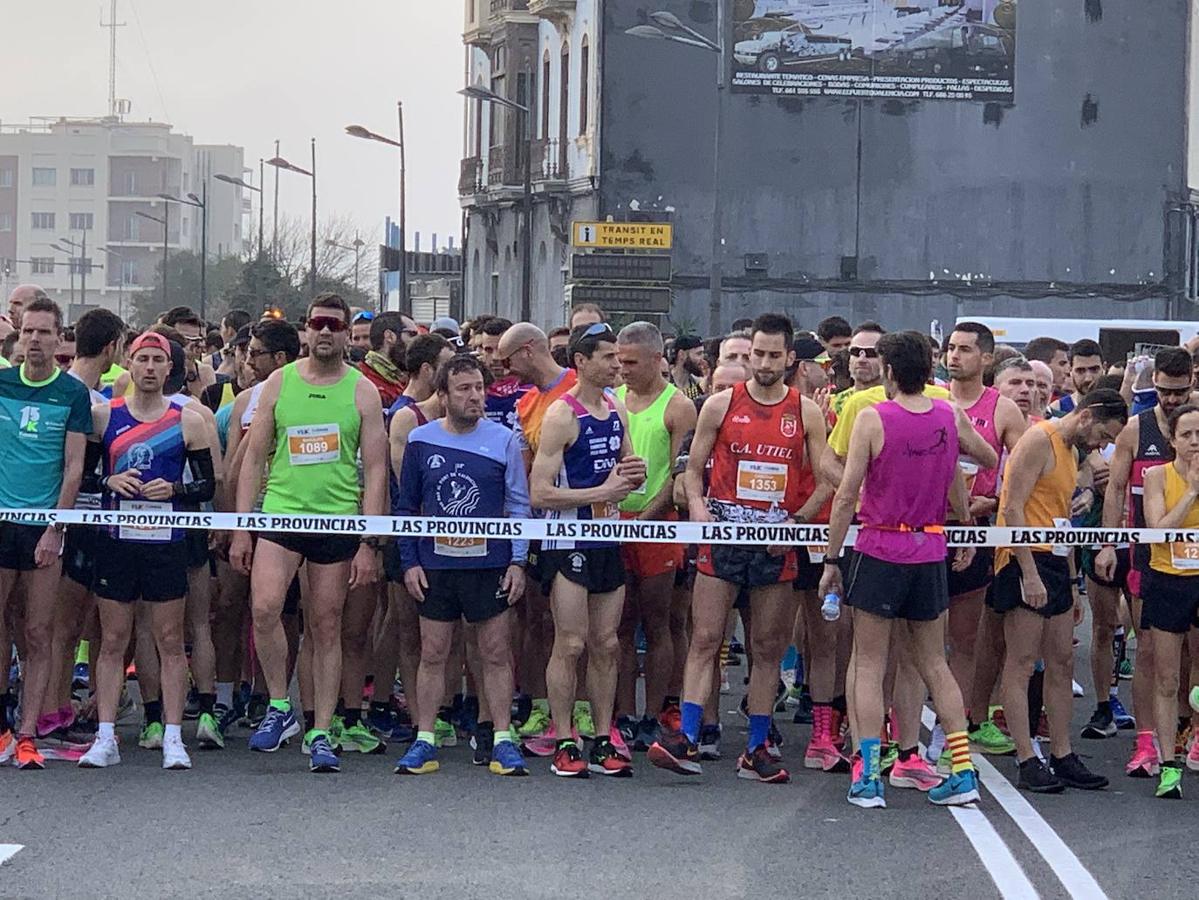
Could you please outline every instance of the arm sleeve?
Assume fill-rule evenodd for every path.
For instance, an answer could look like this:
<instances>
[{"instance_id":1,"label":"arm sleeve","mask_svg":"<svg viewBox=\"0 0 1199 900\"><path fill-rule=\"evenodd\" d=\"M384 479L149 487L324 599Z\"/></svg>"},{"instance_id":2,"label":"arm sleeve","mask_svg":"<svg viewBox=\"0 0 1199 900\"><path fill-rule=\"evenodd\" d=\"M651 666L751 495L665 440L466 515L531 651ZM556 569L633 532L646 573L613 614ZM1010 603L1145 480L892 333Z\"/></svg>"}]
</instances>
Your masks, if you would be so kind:
<instances>
[{"instance_id":1,"label":"arm sleeve","mask_svg":"<svg viewBox=\"0 0 1199 900\"><path fill-rule=\"evenodd\" d=\"M528 481L525 470L520 442L514 433L507 443L505 475L505 492L504 513L507 518L530 518L532 514L530 505ZM512 541L512 562L523 564L528 560L528 539Z\"/></svg>"},{"instance_id":2,"label":"arm sleeve","mask_svg":"<svg viewBox=\"0 0 1199 900\"><path fill-rule=\"evenodd\" d=\"M211 501L215 494L216 481L212 456L208 447L187 450L187 465L191 472L193 480L188 483L178 482L174 484L174 497L189 503L202 503Z\"/></svg>"},{"instance_id":3,"label":"arm sleeve","mask_svg":"<svg viewBox=\"0 0 1199 900\"><path fill-rule=\"evenodd\" d=\"M423 462L423 455L420 451L420 443L410 441L405 452L400 475L396 512L397 516L415 516L421 513L421 466ZM419 565L418 538L407 536L400 536L397 541L401 562L401 566L404 571Z\"/></svg>"}]
</instances>

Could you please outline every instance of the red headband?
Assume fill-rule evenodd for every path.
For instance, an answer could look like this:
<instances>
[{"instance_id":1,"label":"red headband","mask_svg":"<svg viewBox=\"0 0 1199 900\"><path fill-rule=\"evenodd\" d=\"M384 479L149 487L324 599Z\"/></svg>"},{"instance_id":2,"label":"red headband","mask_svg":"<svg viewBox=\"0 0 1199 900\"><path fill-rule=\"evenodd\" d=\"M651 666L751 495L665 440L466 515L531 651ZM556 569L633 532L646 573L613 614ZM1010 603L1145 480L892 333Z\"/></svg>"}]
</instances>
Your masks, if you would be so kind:
<instances>
[{"instance_id":1,"label":"red headband","mask_svg":"<svg viewBox=\"0 0 1199 900\"><path fill-rule=\"evenodd\" d=\"M136 338L133 343L129 355L131 358L141 349L148 347L159 350L165 354L168 361L172 359L172 354L170 343L167 338L162 335L155 332L145 332Z\"/></svg>"}]
</instances>

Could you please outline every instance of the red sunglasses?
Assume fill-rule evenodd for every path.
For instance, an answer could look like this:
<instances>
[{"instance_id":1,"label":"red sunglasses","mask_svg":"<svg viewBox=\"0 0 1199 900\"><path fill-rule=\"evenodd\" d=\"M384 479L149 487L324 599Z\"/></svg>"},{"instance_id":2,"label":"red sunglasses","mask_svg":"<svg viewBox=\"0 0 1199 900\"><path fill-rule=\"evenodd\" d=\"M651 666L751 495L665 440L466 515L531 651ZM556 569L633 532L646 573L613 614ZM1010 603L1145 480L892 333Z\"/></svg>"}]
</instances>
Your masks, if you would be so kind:
<instances>
[{"instance_id":1,"label":"red sunglasses","mask_svg":"<svg viewBox=\"0 0 1199 900\"><path fill-rule=\"evenodd\" d=\"M343 318L329 316L313 316L308 319L306 323L308 329L319 332L320 331L326 329L333 333L343 332L347 329L347 325Z\"/></svg>"}]
</instances>

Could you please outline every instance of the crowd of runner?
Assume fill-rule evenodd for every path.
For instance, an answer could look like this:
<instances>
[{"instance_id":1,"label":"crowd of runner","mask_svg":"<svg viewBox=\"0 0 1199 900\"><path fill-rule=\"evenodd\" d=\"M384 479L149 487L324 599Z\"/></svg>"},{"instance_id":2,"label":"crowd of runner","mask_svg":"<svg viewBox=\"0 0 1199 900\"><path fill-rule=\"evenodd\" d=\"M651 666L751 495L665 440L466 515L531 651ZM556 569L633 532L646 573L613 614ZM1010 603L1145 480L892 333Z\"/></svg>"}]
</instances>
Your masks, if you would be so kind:
<instances>
[{"instance_id":1,"label":"crowd of runner","mask_svg":"<svg viewBox=\"0 0 1199 900\"><path fill-rule=\"evenodd\" d=\"M65 328L60 308L37 286L13 290L0 330L0 508L291 514L828 524L828 547L362 536L351 532L219 532L123 524L95 527L0 520L0 760L31 771L53 757L100 769L122 762L117 726L141 718L137 746L161 752L163 769L190 769L189 746L220 750L240 732L253 751L276 752L296 737L312 772L338 772L345 754L397 752L397 774L437 772L444 748L469 740L472 762L502 776L528 775L528 757L548 757L553 775L631 777L639 753L652 765L689 777L728 755L739 778L785 784L795 766L849 776L849 803L885 807L885 787L923 791L934 804L960 805L980 799L972 752L1015 757L1018 787L1043 794L1108 787L1073 751L1072 704L1084 691L1095 700L1083 740L1135 733L1125 775L1157 780L1156 796L1180 798L1182 766L1199 770L1192 720L1199 697L1199 544L947 548L946 523L1042 528L1090 525L1199 529L1199 367L1190 347L1167 347L1146 358L1105 360L1097 342L1038 338L1017 352L980 323L958 323L944 341L833 316L802 332L786 316L767 312L716 339L664 334L644 321L613 329L600 308L581 304L553 331L490 316L420 325L402 313L354 310L332 292L314 297L301 324L231 310L215 328L179 306L142 331L97 308ZM743 681L746 740L725 732L717 702ZM1092 671L1077 685L1074 643L1089 603ZM921 722L927 700L938 718L922 743ZM1119 684L1131 675L1131 715L1120 701Z\"/></svg>"}]
</instances>

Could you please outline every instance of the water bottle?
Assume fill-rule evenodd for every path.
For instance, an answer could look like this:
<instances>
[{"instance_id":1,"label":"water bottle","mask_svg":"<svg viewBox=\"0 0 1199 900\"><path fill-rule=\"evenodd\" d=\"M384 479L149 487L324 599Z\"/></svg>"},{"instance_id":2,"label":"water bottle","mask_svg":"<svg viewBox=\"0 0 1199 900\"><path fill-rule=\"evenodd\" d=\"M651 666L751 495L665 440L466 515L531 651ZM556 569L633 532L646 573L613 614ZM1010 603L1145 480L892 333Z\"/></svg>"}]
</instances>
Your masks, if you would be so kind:
<instances>
[{"instance_id":1,"label":"water bottle","mask_svg":"<svg viewBox=\"0 0 1199 900\"><path fill-rule=\"evenodd\" d=\"M830 592L824 596L821 611L823 619L830 622L839 620L841 613L841 596L835 592Z\"/></svg>"}]
</instances>

